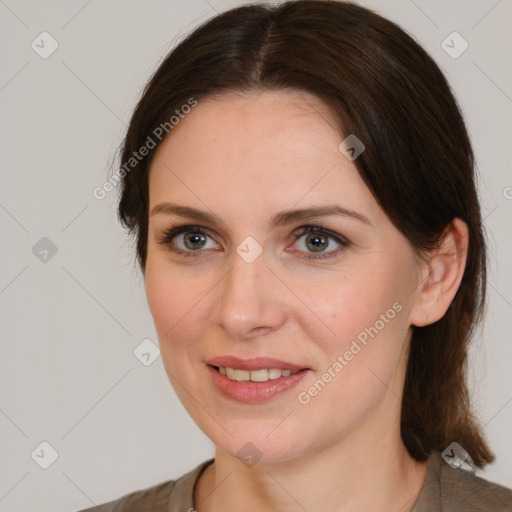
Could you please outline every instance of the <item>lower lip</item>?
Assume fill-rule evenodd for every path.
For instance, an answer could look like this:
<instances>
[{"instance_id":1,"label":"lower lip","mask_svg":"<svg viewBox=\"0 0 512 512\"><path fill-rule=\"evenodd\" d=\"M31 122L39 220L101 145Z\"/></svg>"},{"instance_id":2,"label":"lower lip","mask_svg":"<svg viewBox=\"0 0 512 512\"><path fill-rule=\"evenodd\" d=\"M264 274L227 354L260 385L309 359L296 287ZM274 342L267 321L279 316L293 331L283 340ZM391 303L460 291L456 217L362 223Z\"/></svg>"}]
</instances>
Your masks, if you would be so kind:
<instances>
[{"instance_id":1,"label":"lower lip","mask_svg":"<svg viewBox=\"0 0 512 512\"><path fill-rule=\"evenodd\" d=\"M237 401L247 403L257 403L264 402L296 386L301 379L310 371L306 369L286 377L281 377L263 382L253 382L249 381L243 382L232 380L221 374L216 369L209 365L206 365L214 383L221 392L228 397Z\"/></svg>"}]
</instances>

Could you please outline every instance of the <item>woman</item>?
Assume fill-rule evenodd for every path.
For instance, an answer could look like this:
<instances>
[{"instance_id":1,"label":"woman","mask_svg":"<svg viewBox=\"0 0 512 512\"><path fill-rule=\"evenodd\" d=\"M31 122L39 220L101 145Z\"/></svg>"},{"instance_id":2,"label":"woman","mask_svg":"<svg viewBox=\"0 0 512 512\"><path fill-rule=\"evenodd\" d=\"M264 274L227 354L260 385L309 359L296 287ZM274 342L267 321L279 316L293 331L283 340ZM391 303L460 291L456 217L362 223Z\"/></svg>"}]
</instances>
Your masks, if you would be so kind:
<instances>
[{"instance_id":1,"label":"woman","mask_svg":"<svg viewBox=\"0 0 512 512\"><path fill-rule=\"evenodd\" d=\"M129 494L104 506L100 510L189 510L426 511L512 510L512 491L474 476L474 472L494 459L471 414L465 378L467 348L474 328L482 314L485 296L485 243L475 187L473 153L459 108L441 71L421 47L396 25L361 6L335 1L293 1L277 6L251 5L224 12L196 29L169 54L147 85L130 123L122 149L120 220L136 237L138 256L167 374L178 396L193 419L216 446L215 456L179 479Z\"/></svg>"}]
</instances>

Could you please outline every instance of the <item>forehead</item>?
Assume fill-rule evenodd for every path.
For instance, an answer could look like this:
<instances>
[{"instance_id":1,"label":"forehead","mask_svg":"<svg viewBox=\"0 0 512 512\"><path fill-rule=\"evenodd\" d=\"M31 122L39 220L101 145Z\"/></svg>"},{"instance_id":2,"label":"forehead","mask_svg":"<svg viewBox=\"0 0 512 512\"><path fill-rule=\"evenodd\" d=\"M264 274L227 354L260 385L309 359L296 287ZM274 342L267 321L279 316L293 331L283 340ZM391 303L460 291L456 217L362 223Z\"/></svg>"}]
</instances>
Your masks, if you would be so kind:
<instances>
[{"instance_id":1,"label":"forehead","mask_svg":"<svg viewBox=\"0 0 512 512\"><path fill-rule=\"evenodd\" d=\"M257 208L261 211L264 205L273 205L272 210L280 210L301 201L300 207L306 206L308 201L316 204L322 200L353 208L377 207L373 197L360 177L354 164L342 155L337 147L344 138L327 106L314 95L298 91L284 90L241 94L230 93L202 100L178 123L160 145L153 160L150 171L150 207L161 201L182 200L199 207L209 206L207 200L227 208L231 205L234 210Z\"/></svg>"}]
</instances>

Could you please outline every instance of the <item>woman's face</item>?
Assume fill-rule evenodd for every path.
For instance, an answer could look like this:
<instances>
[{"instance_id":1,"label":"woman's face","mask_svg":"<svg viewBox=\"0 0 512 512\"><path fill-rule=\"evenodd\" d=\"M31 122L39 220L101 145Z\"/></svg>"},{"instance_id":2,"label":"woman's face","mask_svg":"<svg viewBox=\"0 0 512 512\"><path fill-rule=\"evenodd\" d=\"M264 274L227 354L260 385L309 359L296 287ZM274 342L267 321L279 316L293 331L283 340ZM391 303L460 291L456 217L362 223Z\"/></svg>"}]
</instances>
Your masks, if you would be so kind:
<instances>
[{"instance_id":1,"label":"woman's face","mask_svg":"<svg viewBox=\"0 0 512 512\"><path fill-rule=\"evenodd\" d=\"M232 94L200 101L160 145L150 168L150 212L145 279L147 295L159 339L164 365L177 395L196 423L220 449L240 458L251 456L264 462L284 461L344 444L355 447L399 439L400 406L412 315L418 295L421 269L406 238L393 226L360 177L354 164L338 148L343 139L323 103L314 96L293 90L240 96ZM171 228L190 226L179 233L166 235Z\"/></svg>"}]
</instances>

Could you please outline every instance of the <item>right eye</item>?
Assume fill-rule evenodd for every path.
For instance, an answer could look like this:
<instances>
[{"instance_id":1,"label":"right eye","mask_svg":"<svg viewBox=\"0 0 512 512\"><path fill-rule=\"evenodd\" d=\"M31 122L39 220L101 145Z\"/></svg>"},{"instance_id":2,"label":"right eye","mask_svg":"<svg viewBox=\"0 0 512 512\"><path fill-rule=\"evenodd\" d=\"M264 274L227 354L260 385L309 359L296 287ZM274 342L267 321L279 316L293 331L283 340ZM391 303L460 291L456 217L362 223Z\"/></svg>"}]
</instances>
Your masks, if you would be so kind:
<instances>
[{"instance_id":1,"label":"right eye","mask_svg":"<svg viewBox=\"0 0 512 512\"><path fill-rule=\"evenodd\" d=\"M169 250L185 256L197 256L200 254L193 254L203 252L201 249L215 249L219 247L204 230L197 226L192 226L191 225L174 227L164 232L158 239L158 243L164 245L168 246ZM210 246L208 246L208 239L212 240Z\"/></svg>"}]
</instances>

